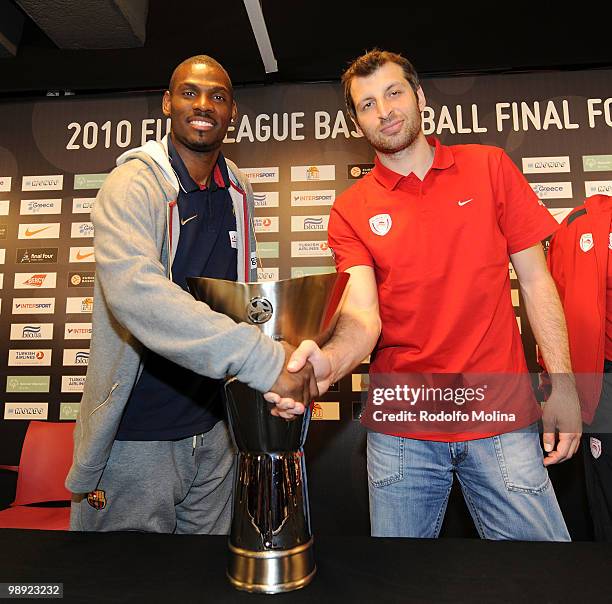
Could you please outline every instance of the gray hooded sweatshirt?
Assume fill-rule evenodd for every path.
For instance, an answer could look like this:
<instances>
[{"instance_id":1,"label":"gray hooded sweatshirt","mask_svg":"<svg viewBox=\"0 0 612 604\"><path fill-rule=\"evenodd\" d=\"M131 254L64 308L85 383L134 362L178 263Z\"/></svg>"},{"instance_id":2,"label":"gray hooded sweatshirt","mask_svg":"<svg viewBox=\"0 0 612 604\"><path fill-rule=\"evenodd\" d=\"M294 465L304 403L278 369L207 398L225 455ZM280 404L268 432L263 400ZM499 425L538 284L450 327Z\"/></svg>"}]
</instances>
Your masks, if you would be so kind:
<instances>
[{"instance_id":1,"label":"gray hooded sweatshirt","mask_svg":"<svg viewBox=\"0 0 612 604\"><path fill-rule=\"evenodd\" d=\"M220 379L230 375L260 391L268 391L283 369L284 349L253 326L235 322L198 301L171 280L172 259L178 243L179 231L177 199L179 184L168 159L167 142L165 137L161 142L151 141L120 156L97 196L92 213L95 231L94 246L97 269L94 290L93 328L88 371L78 419L75 427L73 464L66 480L66 487L74 493L85 493L95 489L107 462L126 403L142 369L144 348L152 350L174 362L199 374ZM256 281L257 266L253 220L253 194L250 184L233 163L226 159L231 183L230 191L237 223L238 248L237 272L239 281Z\"/></svg>"}]
</instances>

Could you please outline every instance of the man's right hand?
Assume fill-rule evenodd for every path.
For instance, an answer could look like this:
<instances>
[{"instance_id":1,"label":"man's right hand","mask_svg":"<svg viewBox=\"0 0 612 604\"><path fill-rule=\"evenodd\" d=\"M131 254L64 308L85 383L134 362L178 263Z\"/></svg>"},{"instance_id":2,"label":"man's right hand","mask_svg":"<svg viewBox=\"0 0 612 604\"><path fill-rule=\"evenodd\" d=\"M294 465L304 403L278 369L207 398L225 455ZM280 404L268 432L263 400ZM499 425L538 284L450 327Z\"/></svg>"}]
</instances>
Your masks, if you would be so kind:
<instances>
[{"instance_id":1,"label":"man's right hand","mask_svg":"<svg viewBox=\"0 0 612 604\"><path fill-rule=\"evenodd\" d=\"M319 396L319 392L313 368L308 361L298 370L289 371L287 366L296 348L285 341L281 341L285 352L285 363L282 371L268 393L265 394L265 399L277 405L271 410L271 414L286 419L293 419L297 415L303 414L306 406L314 399Z\"/></svg>"}]
</instances>

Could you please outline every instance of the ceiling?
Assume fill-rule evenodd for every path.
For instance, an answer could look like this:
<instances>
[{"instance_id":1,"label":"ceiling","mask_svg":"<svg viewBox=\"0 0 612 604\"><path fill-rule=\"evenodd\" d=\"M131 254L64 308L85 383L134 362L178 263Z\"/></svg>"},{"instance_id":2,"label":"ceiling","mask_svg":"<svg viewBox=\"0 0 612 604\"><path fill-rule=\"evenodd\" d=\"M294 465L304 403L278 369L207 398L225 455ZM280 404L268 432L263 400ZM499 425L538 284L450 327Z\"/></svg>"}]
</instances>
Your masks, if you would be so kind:
<instances>
[{"instance_id":1,"label":"ceiling","mask_svg":"<svg viewBox=\"0 0 612 604\"><path fill-rule=\"evenodd\" d=\"M188 56L205 53L214 57L226 67L236 85L282 82L336 80L350 59L375 46L400 52L411 59L422 76L433 75L550 69L575 69L612 67L611 19L612 3L564 6L561 2L489 3L485 7L471 8L471 3L386 2L331 0L264 0L260 2L279 71L266 74L243 0L172 0L0 0L0 96L43 94L50 90L91 92L164 88L175 65Z\"/></svg>"}]
</instances>

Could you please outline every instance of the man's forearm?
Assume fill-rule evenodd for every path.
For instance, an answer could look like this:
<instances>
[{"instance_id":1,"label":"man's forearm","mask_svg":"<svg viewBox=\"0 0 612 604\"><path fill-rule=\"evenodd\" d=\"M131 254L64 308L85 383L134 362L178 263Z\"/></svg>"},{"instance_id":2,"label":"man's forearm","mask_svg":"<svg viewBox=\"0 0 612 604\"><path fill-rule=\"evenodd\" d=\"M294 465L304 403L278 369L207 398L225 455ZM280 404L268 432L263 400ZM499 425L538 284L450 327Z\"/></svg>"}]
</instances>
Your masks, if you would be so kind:
<instances>
[{"instance_id":1,"label":"man's forearm","mask_svg":"<svg viewBox=\"0 0 612 604\"><path fill-rule=\"evenodd\" d=\"M330 360L332 369L331 383L336 382L347 374L365 358L373 349L380 335L381 323L377 312L374 308L372 312L362 311L356 311L349 313L342 313L339 318L333 336L322 349Z\"/></svg>"}]
</instances>

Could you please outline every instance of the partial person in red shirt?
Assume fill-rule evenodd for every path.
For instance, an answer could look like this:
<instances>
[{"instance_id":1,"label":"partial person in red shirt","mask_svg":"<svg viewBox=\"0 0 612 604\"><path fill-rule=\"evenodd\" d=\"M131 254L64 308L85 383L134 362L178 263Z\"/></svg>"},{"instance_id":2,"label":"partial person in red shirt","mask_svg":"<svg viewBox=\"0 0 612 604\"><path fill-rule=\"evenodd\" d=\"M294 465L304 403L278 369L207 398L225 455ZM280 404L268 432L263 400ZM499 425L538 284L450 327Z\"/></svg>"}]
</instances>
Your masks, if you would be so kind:
<instances>
[{"instance_id":1,"label":"partial person in red shirt","mask_svg":"<svg viewBox=\"0 0 612 604\"><path fill-rule=\"evenodd\" d=\"M582 444L587 492L596 540L612 542L612 261L612 196L596 195L588 198L568 215L551 241L547 260L552 275L556 282L567 320L571 359L576 378L587 436Z\"/></svg>"},{"instance_id":2,"label":"partial person in red shirt","mask_svg":"<svg viewBox=\"0 0 612 604\"><path fill-rule=\"evenodd\" d=\"M347 296L334 336L321 351L313 341L301 344L287 368L299 369L307 359L313 364L321 392L357 365L373 349L368 402L361 421L368 429L368 465L371 529L374 536L437 537L441 526L454 476L458 478L479 534L488 539L570 540L545 466L571 458L579 445L581 425L579 405L569 359L566 327L555 285L547 269L541 243L558 225L502 149L480 145L445 146L423 135L421 116L427 102L412 64L399 54L376 50L356 59L342 77L349 114L377 154L375 169L336 199L329 220L329 240L338 270L351 273ZM545 458L540 445L537 421L542 416L530 386L525 359L511 298L509 260L516 270L531 326L552 374L553 392L543 409ZM302 413L303 405L269 394L281 411Z\"/></svg>"}]
</instances>

